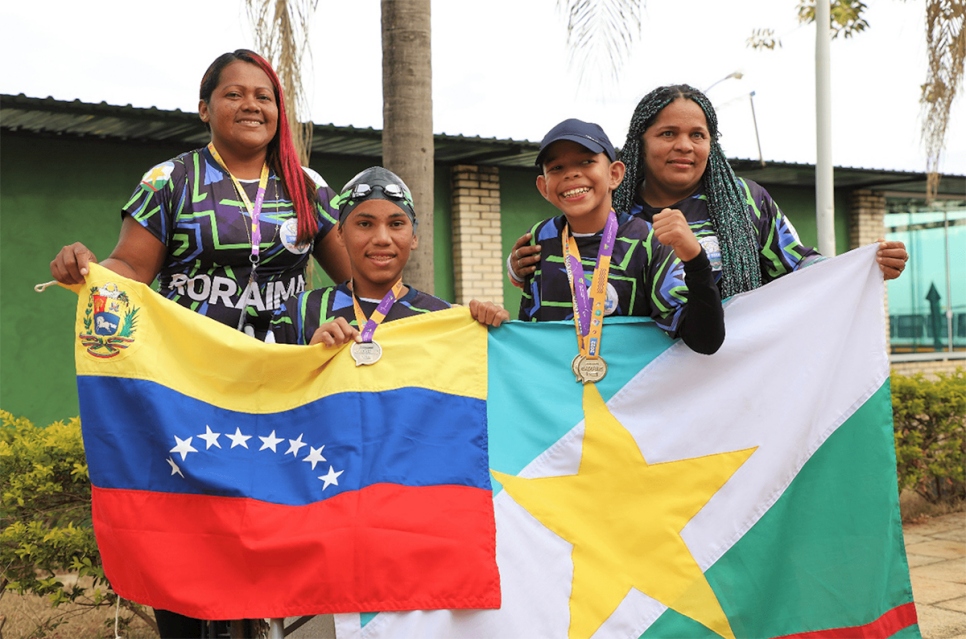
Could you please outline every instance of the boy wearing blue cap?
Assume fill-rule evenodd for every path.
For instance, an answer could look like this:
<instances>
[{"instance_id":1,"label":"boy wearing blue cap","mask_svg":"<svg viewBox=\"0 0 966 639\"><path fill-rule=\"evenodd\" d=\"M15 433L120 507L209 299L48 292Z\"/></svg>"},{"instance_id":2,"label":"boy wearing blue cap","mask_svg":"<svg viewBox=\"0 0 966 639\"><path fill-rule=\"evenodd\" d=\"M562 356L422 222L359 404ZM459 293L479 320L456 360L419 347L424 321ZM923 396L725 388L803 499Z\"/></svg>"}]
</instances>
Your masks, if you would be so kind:
<instances>
[{"instance_id":1,"label":"boy wearing blue cap","mask_svg":"<svg viewBox=\"0 0 966 639\"><path fill-rule=\"evenodd\" d=\"M354 341L351 352L358 365L375 363L382 353L372 336L379 323L449 308L448 302L403 284L402 273L411 253L418 245L414 205L410 190L398 176L383 167L371 167L358 174L344 186L340 195L331 203L339 209L338 239L348 253L352 279L336 286L308 291L286 301L274 316L271 326L276 342L296 344L323 344L334 347ZM509 319L509 313L494 303L473 301L469 305L472 317L485 325L496 326Z\"/></svg>"},{"instance_id":2,"label":"boy wearing blue cap","mask_svg":"<svg viewBox=\"0 0 966 639\"><path fill-rule=\"evenodd\" d=\"M531 321L575 320L581 353L573 364L579 381L595 381L606 369L600 350L603 317L610 315L649 316L672 337L679 337L696 352L711 354L718 350L724 339L723 309L707 256L681 213L667 209L654 217L653 224L626 214L616 215L612 208L612 193L623 180L624 168L604 131L598 125L571 118L553 127L542 140L536 163L542 170L535 182L539 192L563 214L540 222L531 229L530 244L541 244L541 259L534 273L524 279L519 319Z\"/></svg>"}]
</instances>

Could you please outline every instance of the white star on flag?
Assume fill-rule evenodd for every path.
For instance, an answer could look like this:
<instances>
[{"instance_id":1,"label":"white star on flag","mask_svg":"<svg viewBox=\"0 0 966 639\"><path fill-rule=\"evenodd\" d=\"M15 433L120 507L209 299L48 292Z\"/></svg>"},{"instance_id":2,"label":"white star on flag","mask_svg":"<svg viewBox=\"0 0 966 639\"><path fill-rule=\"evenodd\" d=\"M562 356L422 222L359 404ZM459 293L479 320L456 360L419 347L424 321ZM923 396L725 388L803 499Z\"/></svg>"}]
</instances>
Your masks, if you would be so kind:
<instances>
[{"instance_id":1,"label":"white star on flag","mask_svg":"<svg viewBox=\"0 0 966 639\"><path fill-rule=\"evenodd\" d=\"M344 471L335 472L331 464L329 470L326 475L320 476L317 478L324 481L323 490L324 490L330 485L338 485L337 479Z\"/></svg>"},{"instance_id":2,"label":"white star on flag","mask_svg":"<svg viewBox=\"0 0 966 639\"><path fill-rule=\"evenodd\" d=\"M167 460L172 469L171 472L172 476L176 474L184 478L184 476L179 467L170 456Z\"/></svg>"},{"instance_id":3,"label":"white star on flag","mask_svg":"<svg viewBox=\"0 0 966 639\"><path fill-rule=\"evenodd\" d=\"M206 425L206 433L198 435L199 438L206 441L206 450L214 446L221 448L218 438L220 437L220 433L216 433L212 432L209 425Z\"/></svg>"},{"instance_id":4,"label":"white star on flag","mask_svg":"<svg viewBox=\"0 0 966 639\"><path fill-rule=\"evenodd\" d=\"M179 437L175 436L176 446L168 452L181 454L182 461L184 461L188 453L193 452L199 452L191 444L193 437L189 437L185 440L180 439Z\"/></svg>"},{"instance_id":5,"label":"white star on flag","mask_svg":"<svg viewBox=\"0 0 966 639\"><path fill-rule=\"evenodd\" d=\"M263 443L259 450L263 450L267 448L271 448L272 452L277 452L276 448L277 444L285 440L276 437L275 430L273 430L269 436L265 437L259 436L259 438Z\"/></svg>"},{"instance_id":6,"label":"white star on flag","mask_svg":"<svg viewBox=\"0 0 966 639\"><path fill-rule=\"evenodd\" d=\"M232 442L231 448L238 446L242 446L248 449L247 441L252 436L245 436L240 432L240 428L236 427L236 431L235 434L226 435Z\"/></svg>"},{"instance_id":7,"label":"white star on flag","mask_svg":"<svg viewBox=\"0 0 966 639\"><path fill-rule=\"evenodd\" d=\"M325 446L323 445L317 449L310 446L310 452L308 456L302 460L305 462L311 462L312 466L312 470L314 470L317 463L323 461L327 461L325 457L323 457L321 453Z\"/></svg>"},{"instance_id":8,"label":"white star on flag","mask_svg":"<svg viewBox=\"0 0 966 639\"><path fill-rule=\"evenodd\" d=\"M298 452L300 448L304 447L306 444L302 442L303 434L300 434L296 440L288 440L290 445L288 451L287 449L286 454L290 453L297 457Z\"/></svg>"}]
</instances>

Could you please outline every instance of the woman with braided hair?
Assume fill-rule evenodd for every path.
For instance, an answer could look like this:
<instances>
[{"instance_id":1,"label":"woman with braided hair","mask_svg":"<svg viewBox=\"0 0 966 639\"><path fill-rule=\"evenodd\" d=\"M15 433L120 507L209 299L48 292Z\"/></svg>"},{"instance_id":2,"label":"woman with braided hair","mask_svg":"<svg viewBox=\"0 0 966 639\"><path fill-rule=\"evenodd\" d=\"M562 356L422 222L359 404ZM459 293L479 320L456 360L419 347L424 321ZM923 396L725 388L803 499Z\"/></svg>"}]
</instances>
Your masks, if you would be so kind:
<instances>
[{"instance_id":1,"label":"woman with braided hair","mask_svg":"<svg viewBox=\"0 0 966 639\"><path fill-rule=\"evenodd\" d=\"M657 88L641 100L632 117L621 157L627 168L624 180L614 194L614 210L639 215L650 222L654 215L668 209L681 211L710 258L719 287L724 297L753 289L821 258L817 251L802 244L794 228L765 189L754 182L735 176L718 142L719 133L715 111L705 95L689 85L673 85ZM523 236L514 246L508 261L511 279L528 275L539 260L539 245L528 246L529 236ZM898 277L909 257L902 242L881 242L877 258L886 279Z\"/></svg>"}]
</instances>

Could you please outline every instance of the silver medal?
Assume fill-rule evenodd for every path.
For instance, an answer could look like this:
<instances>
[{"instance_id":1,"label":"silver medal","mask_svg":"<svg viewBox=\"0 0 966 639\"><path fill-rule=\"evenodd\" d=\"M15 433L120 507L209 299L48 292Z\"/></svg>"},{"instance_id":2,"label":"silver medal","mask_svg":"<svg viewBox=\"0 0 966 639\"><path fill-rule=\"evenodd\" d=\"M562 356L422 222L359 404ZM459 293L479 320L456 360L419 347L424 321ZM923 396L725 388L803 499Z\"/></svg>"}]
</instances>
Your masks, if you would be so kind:
<instances>
[{"instance_id":1,"label":"silver medal","mask_svg":"<svg viewBox=\"0 0 966 639\"><path fill-rule=\"evenodd\" d=\"M354 360L357 366L370 365L374 364L379 361L382 355L382 348L376 341L361 343L353 342L350 347L350 354Z\"/></svg>"}]
</instances>

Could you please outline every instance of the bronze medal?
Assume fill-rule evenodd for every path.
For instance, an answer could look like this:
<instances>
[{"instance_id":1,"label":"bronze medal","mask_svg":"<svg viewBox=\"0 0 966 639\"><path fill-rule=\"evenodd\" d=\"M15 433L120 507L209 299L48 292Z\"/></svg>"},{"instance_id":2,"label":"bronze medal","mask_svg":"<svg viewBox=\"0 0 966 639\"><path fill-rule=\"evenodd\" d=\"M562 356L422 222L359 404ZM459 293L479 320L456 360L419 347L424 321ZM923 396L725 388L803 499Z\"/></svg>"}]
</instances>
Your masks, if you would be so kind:
<instances>
[{"instance_id":1,"label":"bronze medal","mask_svg":"<svg viewBox=\"0 0 966 639\"><path fill-rule=\"evenodd\" d=\"M581 384L582 380L579 371L579 363L585 356L578 354L573 358L572 363L572 371L575 376L575 381Z\"/></svg>"},{"instance_id":2,"label":"bronze medal","mask_svg":"<svg viewBox=\"0 0 966 639\"><path fill-rule=\"evenodd\" d=\"M603 379L607 371L607 366L605 361L601 358L589 358L580 356L579 361L575 359L576 374L578 381L584 384L589 383L595 383Z\"/></svg>"}]
</instances>

